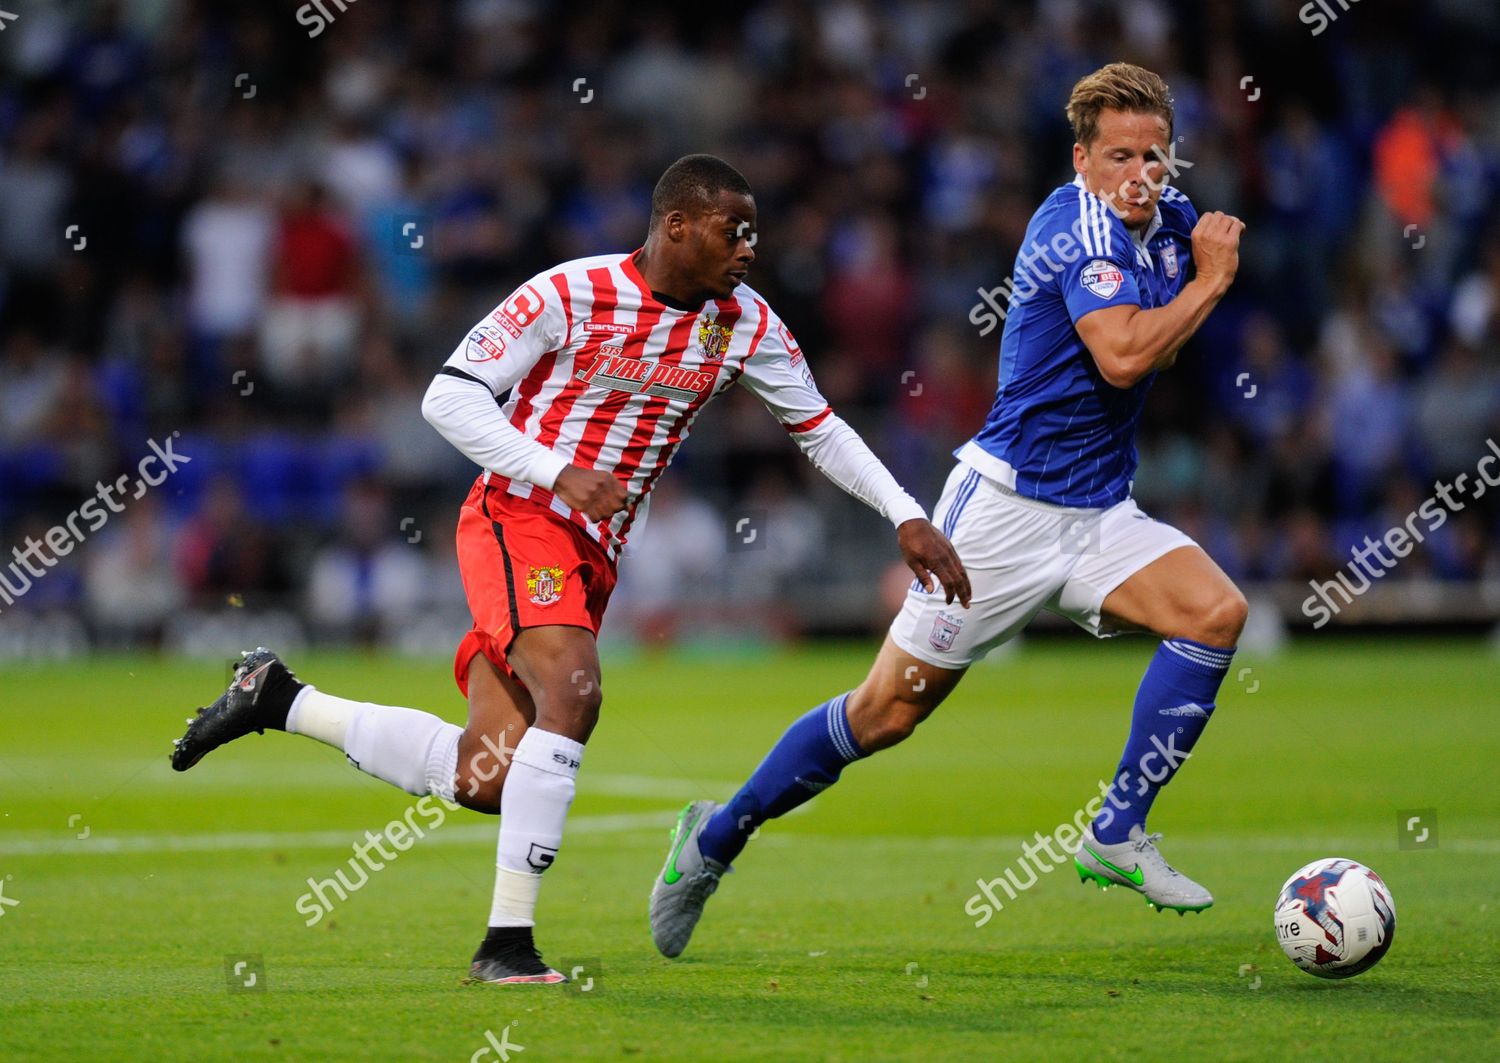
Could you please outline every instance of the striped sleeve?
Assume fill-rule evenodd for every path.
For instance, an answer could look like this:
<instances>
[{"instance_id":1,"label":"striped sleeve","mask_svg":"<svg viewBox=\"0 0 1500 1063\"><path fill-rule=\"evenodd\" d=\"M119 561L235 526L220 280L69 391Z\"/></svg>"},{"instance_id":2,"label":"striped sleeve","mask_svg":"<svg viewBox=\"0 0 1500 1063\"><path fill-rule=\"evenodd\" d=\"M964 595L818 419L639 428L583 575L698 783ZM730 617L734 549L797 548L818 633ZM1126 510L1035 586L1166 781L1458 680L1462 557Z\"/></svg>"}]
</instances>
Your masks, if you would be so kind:
<instances>
[{"instance_id":1,"label":"striped sleeve","mask_svg":"<svg viewBox=\"0 0 1500 1063\"><path fill-rule=\"evenodd\" d=\"M1069 226L1077 235L1080 253L1066 258L1057 279L1061 295L1073 322L1096 310L1122 305L1141 306L1141 296L1134 276L1133 243L1123 223L1098 196L1078 188L1076 213L1066 209L1059 211L1058 223Z\"/></svg>"},{"instance_id":2,"label":"striped sleeve","mask_svg":"<svg viewBox=\"0 0 1500 1063\"><path fill-rule=\"evenodd\" d=\"M832 415L832 410L818 388L801 350L788 328L763 300L756 298L755 305L766 328L757 337L753 348L745 362L740 382L762 400L787 430L794 435L814 430Z\"/></svg>"}]
</instances>

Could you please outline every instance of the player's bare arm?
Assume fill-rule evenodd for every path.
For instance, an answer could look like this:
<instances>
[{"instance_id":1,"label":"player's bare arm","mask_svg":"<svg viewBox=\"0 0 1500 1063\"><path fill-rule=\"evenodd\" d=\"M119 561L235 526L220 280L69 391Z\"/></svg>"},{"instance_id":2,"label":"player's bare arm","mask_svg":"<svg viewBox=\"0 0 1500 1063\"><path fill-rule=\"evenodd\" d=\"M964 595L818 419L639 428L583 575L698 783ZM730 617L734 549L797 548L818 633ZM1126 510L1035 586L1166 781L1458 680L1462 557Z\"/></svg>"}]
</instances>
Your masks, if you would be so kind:
<instances>
[{"instance_id":1,"label":"player's bare arm","mask_svg":"<svg viewBox=\"0 0 1500 1063\"><path fill-rule=\"evenodd\" d=\"M1230 288L1238 267L1239 243L1245 224L1237 218L1217 211L1201 216L1192 234L1193 253L1198 273L1173 300L1163 307L1147 310L1132 306L1106 307L1080 318L1076 327L1106 382L1117 388L1129 388L1151 373L1170 366L1181 348L1201 326Z\"/></svg>"}]
</instances>

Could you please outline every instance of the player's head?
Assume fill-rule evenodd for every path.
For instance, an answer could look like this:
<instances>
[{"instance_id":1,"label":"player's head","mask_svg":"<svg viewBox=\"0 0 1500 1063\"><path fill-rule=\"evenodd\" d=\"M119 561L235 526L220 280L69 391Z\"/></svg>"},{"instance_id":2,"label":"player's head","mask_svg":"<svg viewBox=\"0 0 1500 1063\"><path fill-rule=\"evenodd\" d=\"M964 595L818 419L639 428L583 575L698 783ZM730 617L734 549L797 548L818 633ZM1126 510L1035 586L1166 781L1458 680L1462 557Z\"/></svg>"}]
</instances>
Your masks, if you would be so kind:
<instances>
[{"instance_id":1,"label":"player's head","mask_svg":"<svg viewBox=\"0 0 1500 1063\"><path fill-rule=\"evenodd\" d=\"M714 298L727 298L743 279L755 257L756 209L750 186L742 174L723 160L708 154L692 154L679 159L666 169L653 190L648 240L684 290Z\"/></svg>"},{"instance_id":2,"label":"player's head","mask_svg":"<svg viewBox=\"0 0 1500 1063\"><path fill-rule=\"evenodd\" d=\"M1091 191L1105 199L1130 229L1139 229L1149 224L1167 176L1165 161L1169 158L1175 110L1166 83L1156 74L1134 64L1112 63L1080 79L1073 88L1065 111L1075 134L1074 166Z\"/></svg>"}]
</instances>

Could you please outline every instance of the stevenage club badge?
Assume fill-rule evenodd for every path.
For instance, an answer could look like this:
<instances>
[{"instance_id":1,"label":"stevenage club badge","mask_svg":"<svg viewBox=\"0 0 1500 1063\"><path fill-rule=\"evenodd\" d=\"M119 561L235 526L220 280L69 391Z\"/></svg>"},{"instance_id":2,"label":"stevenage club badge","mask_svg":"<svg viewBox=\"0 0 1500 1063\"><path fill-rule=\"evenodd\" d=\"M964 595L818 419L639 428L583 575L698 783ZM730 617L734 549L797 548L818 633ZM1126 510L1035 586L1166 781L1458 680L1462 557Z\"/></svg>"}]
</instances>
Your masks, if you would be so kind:
<instances>
[{"instance_id":1,"label":"stevenage club badge","mask_svg":"<svg viewBox=\"0 0 1500 1063\"><path fill-rule=\"evenodd\" d=\"M714 320L703 320L699 326L697 336L698 345L704 361L718 361L725 358L731 339L733 329Z\"/></svg>"},{"instance_id":2,"label":"stevenage club badge","mask_svg":"<svg viewBox=\"0 0 1500 1063\"><path fill-rule=\"evenodd\" d=\"M532 603L539 606L547 606L558 602L562 595L565 573L560 566L531 567L527 579L527 587L529 596Z\"/></svg>"}]
</instances>

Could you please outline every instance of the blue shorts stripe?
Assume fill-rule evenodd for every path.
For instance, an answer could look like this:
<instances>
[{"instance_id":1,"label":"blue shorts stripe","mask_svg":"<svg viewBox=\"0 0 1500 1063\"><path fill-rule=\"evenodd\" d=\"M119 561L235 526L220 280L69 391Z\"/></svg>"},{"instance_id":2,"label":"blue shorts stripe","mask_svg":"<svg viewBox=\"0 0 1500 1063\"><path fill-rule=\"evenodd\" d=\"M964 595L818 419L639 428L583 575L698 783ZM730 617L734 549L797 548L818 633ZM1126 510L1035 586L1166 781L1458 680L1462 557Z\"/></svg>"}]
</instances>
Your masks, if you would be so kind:
<instances>
[{"instance_id":1,"label":"blue shorts stripe","mask_svg":"<svg viewBox=\"0 0 1500 1063\"><path fill-rule=\"evenodd\" d=\"M951 536L955 529L958 520L965 506L977 487L979 479L979 473L972 469L966 476L957 493L954 502L944 519L943 531L945 535Z\"/></svg>"}]
</instances>

